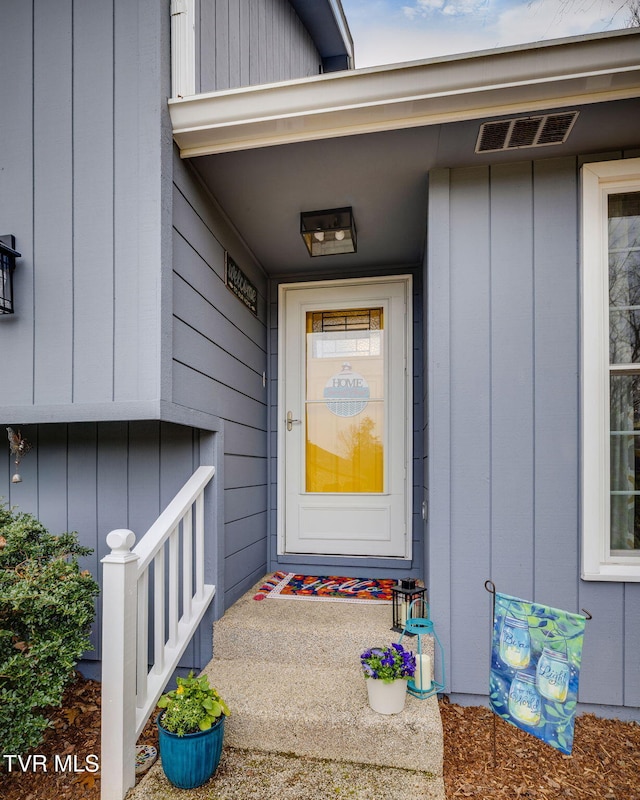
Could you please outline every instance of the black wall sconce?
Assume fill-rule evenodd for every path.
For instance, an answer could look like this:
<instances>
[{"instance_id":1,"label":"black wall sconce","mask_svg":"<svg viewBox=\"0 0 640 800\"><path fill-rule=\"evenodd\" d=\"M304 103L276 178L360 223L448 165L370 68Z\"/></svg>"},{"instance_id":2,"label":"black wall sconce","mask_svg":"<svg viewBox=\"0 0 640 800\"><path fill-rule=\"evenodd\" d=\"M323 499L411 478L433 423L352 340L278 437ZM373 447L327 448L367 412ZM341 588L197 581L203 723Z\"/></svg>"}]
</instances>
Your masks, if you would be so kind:
<instances>
[{"instance_id":1,"label":"black wall sconce","mask_svg":"<svg viewBox=\"0 0 640 800\"><path fill-rule=\"evenodd\" d=\"M15 268L15 259L21 257L21 254L15 250L15 237L12 235L2 235L0 238L0 314L14 314L13 276L13 271Z\"/></svg>"},{"instance_id":2,"label":"black wall sconce","mask_svg":"<svg viewBox=\"0 0 640 800\"><path fill-rule=\"evenodd\" d=\"M311 257L337 254L352 253L357 252L357 241L355 224L351 207L308 212L302 212L300 216L300 231Z\"/></svg>"}]
</instances>

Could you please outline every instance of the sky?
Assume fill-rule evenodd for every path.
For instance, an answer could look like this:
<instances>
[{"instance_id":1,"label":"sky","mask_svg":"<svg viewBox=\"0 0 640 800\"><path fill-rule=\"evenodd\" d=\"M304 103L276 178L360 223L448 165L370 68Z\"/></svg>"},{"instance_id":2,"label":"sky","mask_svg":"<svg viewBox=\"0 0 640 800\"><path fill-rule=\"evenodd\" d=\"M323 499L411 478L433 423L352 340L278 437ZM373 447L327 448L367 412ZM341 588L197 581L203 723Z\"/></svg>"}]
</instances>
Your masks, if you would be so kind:
<instances>
[{"instance_id":1,"label":"sky","mask_svg":"<svg viewBox=\"0 0 640 800\"><path fill-rule=\"evenodd\" d=\"M356 68L365 67L515 45L524 43L625 28L629 12L625 0L341 0L354 40Z\"/></svg>"}]
</instances>

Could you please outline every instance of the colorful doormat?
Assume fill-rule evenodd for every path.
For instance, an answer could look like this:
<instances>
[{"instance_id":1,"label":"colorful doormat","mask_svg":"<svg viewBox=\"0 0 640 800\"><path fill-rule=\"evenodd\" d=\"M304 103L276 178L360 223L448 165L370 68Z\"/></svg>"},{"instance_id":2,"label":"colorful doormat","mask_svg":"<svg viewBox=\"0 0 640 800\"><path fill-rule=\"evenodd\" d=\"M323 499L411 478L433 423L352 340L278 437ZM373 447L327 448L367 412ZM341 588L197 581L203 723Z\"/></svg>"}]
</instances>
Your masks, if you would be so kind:
<instances>
[{"instance_id":1,"label":"colorful doormat","mask_svg":"<svg viewBox=\"0 0 640 800\"><path fill-rule=\"evenodd\" d=\"M364 579L330 576L315 577L282 572L275 572L260 588L254 597L255 601L267 598L326 601L343 601L356 603L365 602L382 604L391 602L391 590L395 583L393 579Z\"/></svg>"},{"instance_id":2,"label":"colorful doormat","mask_svg":"<svg viewBox=\"0 0 640 800\"><path fill-rule=\"evenodd\" d=\"M582 616L506 595L496 593L495 598L490 678L490 704L493 711L502 718L566 754L572 751L575 715L585 622Z\"/></svg>"}]
</instances>

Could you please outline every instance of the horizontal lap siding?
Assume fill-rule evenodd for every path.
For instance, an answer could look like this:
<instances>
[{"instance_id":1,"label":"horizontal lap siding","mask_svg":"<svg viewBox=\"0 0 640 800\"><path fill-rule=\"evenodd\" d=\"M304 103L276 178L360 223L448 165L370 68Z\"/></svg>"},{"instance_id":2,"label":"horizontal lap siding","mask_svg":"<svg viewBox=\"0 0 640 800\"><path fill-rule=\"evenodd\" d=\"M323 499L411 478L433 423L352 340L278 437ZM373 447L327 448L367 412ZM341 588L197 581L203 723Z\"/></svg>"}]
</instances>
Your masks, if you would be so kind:
<instances>
[{"instance_id":1,"label":"horizontal lap siding","mask_svg":"<svg viewBox=\"0 0 640 800\"><path fill-rule=\"evenodd\" d=\"M176 158L174 162L173 303L173 403L206 412L219 420L223 432L224 466L223 473L224 501L225 608L232 603L266 572L267 464L267 406L263 375L266 371L266 279L235 231L228 224L212 198L203 188L192 168ZM254 315L224 284L224 260L225 248L258 290L258 316Z\"/></svg>"},{"instance_id":2,"label":"horizontal lap siding","mask_svg":"<svg viewBox=\"0 0 640 800\"><path fill-rule=\"evenodd\" d=\"M0 386L0 406L62 405L158 399L160 367L161 226L169 207L163 203L160 176L168 141L161 136L169 57L161 48L166 13L152 0L140 0L133 15L128 0L36 0L3 7L0 73L12 79L0 81L0 101L3 111L3 132L0 138L0 209L4 233L14 233L21 256L16 271L16 314L2 325L3 349L9 360L4 365L13 378Z\"/></svg>"},{"instance_id":3,"label":"horizontal lap siding","mask_svg":"<svg viewBox=\"0 0 640 800\"><path fill-rule=\"evenodd\" d=\"M287 0L201 0L198 43L200 62L198 91L203 93L310 76L318 74L321 60L310 36Z\"/></svg>"},{"instance_id":4,"label":"horizontal lap siding","mask_svg":"<svg viewBox=\"0 0 640 800\"><path fill-rule=\"evenodd\" d=\"M430 509L428 566L433 614L446 646L449 692L487 695L491 600L482 585L491 578L499 591L577 612L585 606L594 616L586 631L580 698L585 703L638 706L640 702L638 617L640 585L581 582L579 575L579 312L578 191L579 164L574 158L434 172L430 180L428 284L429 319L428 454L428 478Z\"/></svg>"}]
</instances>

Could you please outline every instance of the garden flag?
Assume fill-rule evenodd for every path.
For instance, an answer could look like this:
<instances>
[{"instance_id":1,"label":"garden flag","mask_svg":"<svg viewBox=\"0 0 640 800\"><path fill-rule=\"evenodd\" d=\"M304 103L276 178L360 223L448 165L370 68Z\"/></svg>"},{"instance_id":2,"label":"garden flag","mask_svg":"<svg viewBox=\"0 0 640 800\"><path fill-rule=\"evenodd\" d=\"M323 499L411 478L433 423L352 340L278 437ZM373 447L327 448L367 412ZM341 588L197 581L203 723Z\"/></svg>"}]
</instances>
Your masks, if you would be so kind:
<instances>
[{"instance_id":1,"label":"garden flag","mask_svg":"<svg viewBox=\"0 0 640 800\"><path fill-rule=\"evenodd\" d=\"M490 679L490 704L493 711L505 720L540 739L566 754L571 754L585 620L582 616L501 594L495 593Z\"/></svg>"}]
</instances>

